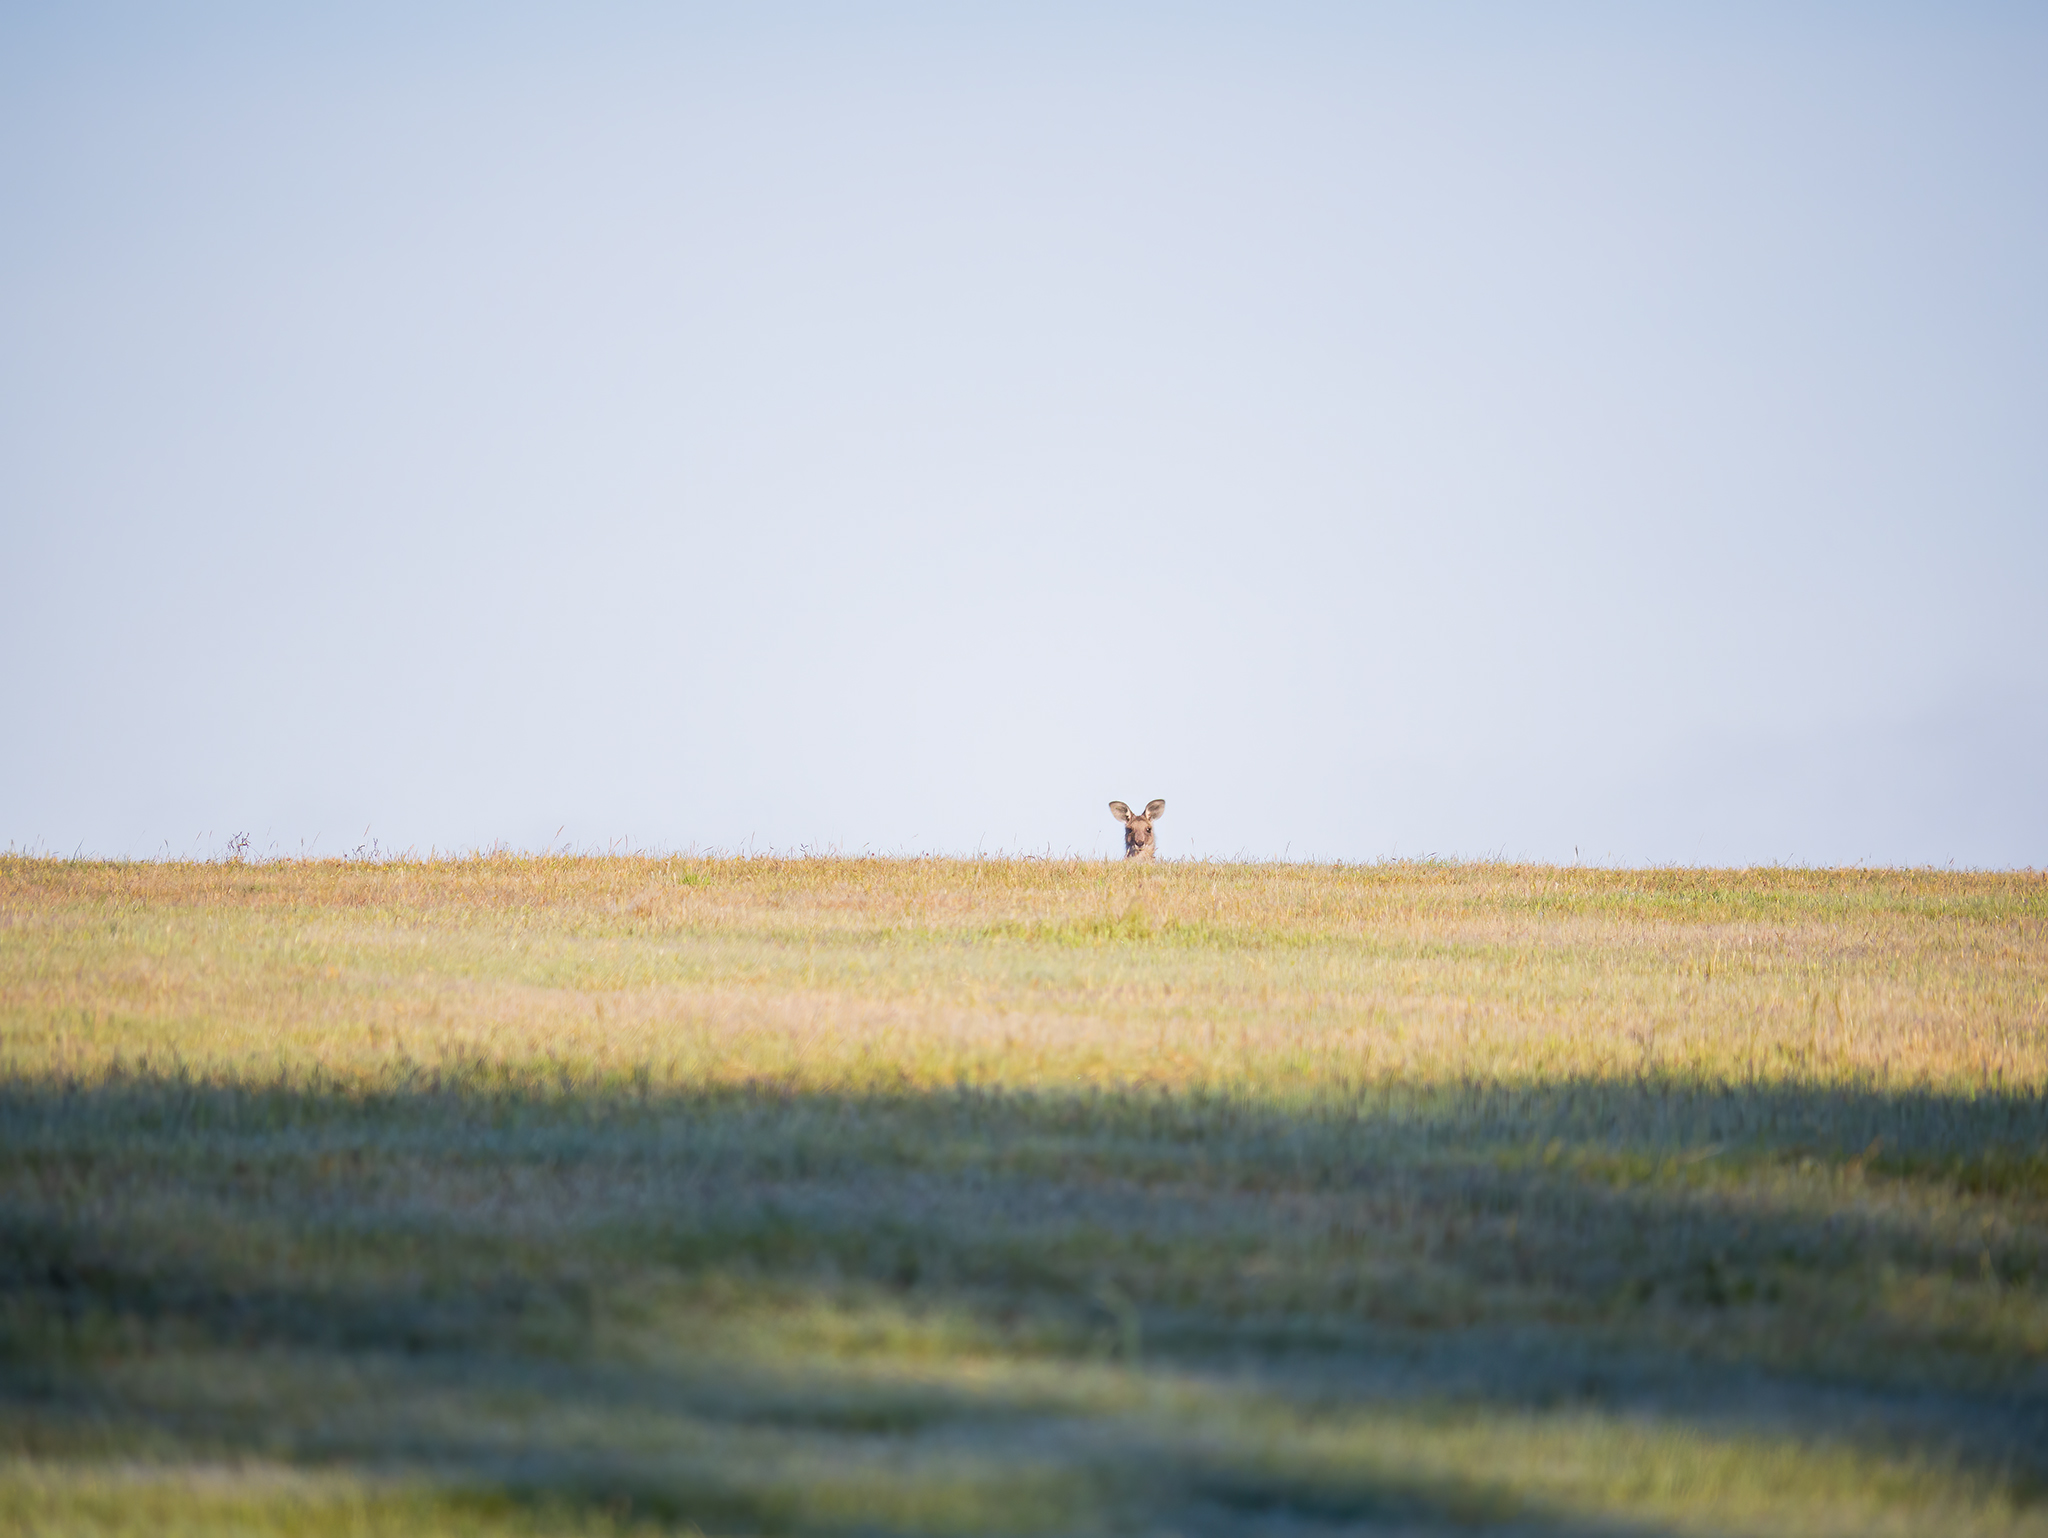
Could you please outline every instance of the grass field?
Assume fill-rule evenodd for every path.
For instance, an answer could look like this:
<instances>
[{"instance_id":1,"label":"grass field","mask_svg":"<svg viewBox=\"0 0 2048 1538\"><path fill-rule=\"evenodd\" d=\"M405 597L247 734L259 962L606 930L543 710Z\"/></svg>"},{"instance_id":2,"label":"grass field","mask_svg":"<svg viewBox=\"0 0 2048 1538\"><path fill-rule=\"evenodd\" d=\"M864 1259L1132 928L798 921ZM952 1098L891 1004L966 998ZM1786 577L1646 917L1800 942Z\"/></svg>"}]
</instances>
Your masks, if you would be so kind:
<instances>
[{"instance_id":1,"label":"grass field","mask_svg":"<svg viewBox=\"0 0 2048 1538\"><path fill-rule=\"evenodd\" d=\"M2031 873L1590 870L1484 864L1351 866L497 857L430 863L106 864L0 859L0 1530L43 1533L1338 1532L2048 1533L2048 877Z\"/></svg>"}]
</instances>

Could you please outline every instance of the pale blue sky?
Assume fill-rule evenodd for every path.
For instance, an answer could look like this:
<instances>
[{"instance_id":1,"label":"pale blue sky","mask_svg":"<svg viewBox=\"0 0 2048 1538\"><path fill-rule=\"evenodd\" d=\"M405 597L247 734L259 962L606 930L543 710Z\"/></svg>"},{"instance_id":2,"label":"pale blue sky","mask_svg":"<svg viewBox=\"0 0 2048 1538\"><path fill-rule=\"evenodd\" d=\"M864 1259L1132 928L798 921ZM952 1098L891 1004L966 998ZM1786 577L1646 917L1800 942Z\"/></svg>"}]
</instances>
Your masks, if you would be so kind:
<instances>
[{"instance_id":1,"label":"pale blue sky","mask_svg":"<svg viewBox=\"0 0 2048 1538\"><path fill-rule=\"evenodd\" d=\"M311 20L298 7L0 7L0 686L0 846L122 854L212 852L237 830L280 852L541 844L1111 853L1107 800L1168 798L1163 855L2048 865L2048 8L2011 6L348 6Z\"/></svg>"}]
</instances>

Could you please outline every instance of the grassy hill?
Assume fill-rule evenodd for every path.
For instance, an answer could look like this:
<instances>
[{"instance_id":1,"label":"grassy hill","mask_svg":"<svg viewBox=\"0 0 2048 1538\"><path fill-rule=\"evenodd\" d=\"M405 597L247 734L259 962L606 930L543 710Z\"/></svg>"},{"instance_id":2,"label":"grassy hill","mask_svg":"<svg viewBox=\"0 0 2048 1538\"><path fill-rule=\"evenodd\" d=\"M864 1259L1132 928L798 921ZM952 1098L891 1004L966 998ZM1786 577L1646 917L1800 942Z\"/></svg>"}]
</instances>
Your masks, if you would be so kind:
<instances>
[{"instance_id":1,"label":"grassy hill","mask_svg":"<svg viewBox=\"0 0 2048 1538\"><path fill-rule=\"evenodd\" d=\"M427 863L119 864L0 859L0 1528L44 1532L1153 1532L2048 1533L2048 877L2031 873L1593 870L1487 864L1366 866L498 857Z\"/></svg>"}]
</instances>

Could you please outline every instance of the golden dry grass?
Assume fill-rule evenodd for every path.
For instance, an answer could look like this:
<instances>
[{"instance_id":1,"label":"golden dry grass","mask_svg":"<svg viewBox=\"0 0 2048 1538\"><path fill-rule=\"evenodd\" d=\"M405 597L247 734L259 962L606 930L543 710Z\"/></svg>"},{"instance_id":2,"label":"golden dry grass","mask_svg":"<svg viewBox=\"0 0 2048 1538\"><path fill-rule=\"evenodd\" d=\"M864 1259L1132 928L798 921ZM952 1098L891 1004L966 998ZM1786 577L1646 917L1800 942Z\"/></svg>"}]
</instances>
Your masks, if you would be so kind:
<instances>
[{"instance_id":1,"label":"golden dry grass","mask_svg":"<svg viewBox=\"0 0 2048 1538\"><path fill-rule=\"evenodd\" d=\"M0 1518L55 1530L607 1531L640 1525L742 1531L1436 1531L2048 1532L2048 879L2032 873L1594 870L1488 865L1291 866L1010 861L491 858L439 862L151 865L0 860L0 1363Z\"/></svg>"}]
</instances>

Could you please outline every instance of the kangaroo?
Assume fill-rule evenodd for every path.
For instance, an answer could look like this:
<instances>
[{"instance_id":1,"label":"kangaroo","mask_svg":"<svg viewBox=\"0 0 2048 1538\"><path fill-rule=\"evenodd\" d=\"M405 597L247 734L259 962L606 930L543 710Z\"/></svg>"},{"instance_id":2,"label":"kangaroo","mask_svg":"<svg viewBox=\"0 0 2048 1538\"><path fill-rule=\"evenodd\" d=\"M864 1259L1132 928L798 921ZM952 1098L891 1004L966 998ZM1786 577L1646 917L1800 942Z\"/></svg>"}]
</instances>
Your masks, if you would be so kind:
<instances>
[{"instance_id":1,"label":"kangaroo","mask_svg":"<svg viewBox=\"0 0 2048 1538\"><path fill-rule=\"evenodd\" d=\"M1155 799L1147 804L1142 813L1133 814L1128 806L1120 801L1112 801L1109 806L1113 816L1125 826L1126 859L1155 859L1155 847L1152 823L1164 814L1166 802L1162 799Z\"/></svg>"}]
</instances>

